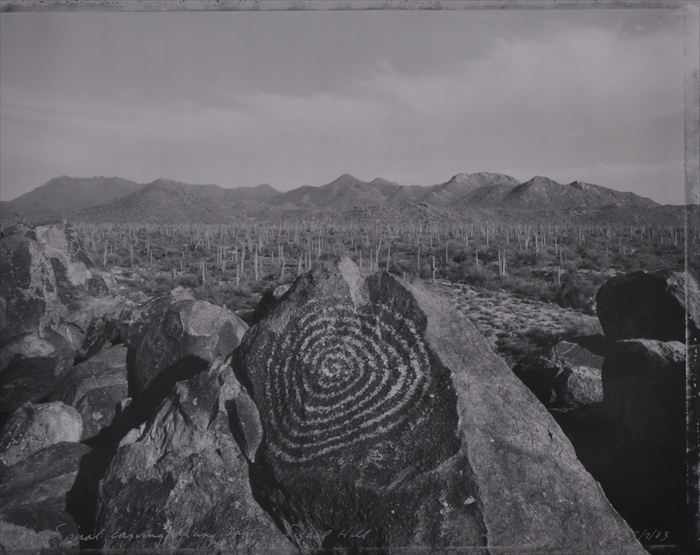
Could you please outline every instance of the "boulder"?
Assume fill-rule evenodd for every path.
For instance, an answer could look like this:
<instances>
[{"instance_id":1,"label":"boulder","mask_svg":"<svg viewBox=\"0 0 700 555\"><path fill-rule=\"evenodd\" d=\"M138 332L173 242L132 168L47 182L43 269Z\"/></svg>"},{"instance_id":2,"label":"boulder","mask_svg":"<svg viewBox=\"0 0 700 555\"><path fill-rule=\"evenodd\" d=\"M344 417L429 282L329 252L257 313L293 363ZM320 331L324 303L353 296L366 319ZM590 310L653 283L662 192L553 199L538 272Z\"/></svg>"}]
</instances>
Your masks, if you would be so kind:
<instances>
[{"instance_id":1,"label":"boulder","mask_svg":"<svg viewBox=\"0 0 700 555\"><path fill-rule=\"evenodd\" d=\"M685 419L685 345L679 342L665 342L643 339L617 341L612 347L603 367L604 404L612 430L612 442L614 457L610 475L602 481L610 499L634 527L672 531L677 541L684 540L685 486L684 453Z\"/></svg>"},{"instance_id":2,"label":"boulder","mask_svg":"<svg viewBox=\"0 0 700 555\"><path fill-rule=\"evenodd\" d=\"M250 399L238 399L246 396L228 364L217 361L209 370L178 384L161 405L155 415L123 438L100 486L97 528L103 537L105 549L150 550L194 549L200 552L281 553L293 551L293 547L255 500L250 487L246 458L233 437L229 422L239 416L234 406L255 408ZM255 412L248 412L248 421L255 424Z\"/></svg>"},{"instance_id":3,"label":"boulder","mask_svg":"<svg viewBox=\"0 0 700 555\"><path fill-rule=\"evenodd\" d=\"M120 403L128 397L128 387L126 365L127 348L123 345L117 345L102 351L92 358L72 367L49 396L49 401L59 401L77 409L82 418L83 428L81 439L85 440L93 437L111 424L119 409Z\"/></svg>"},{"instance_id":4,"label":"boulder","mask_svg":"<svg viewBox=\"0 0 700 555\"><path fill-rule=\"evenodd\" d=\"M24 226L14 226L3 231L0 237L0 347L21 336L42 331L58 319L63 309L57 293L56 279L51 264L38 245L34 231Z\"/></svg>"},{"instance_id":5,"label":"boulder","mask_svg":"<svg viewBox=\"0 0 700 555\"><path fill-rule=\"evenodd\" d=\"M64 374L73 364L74 352L68 341L61 335L49 329L40 336L35 333L17 337L0 349L0 413L8 413L15 410L24 403L40 401L52 390Z\"/></svg>"},{"instance_id":6,"label":"boulder","mask_svg":"<svg viewBox=\"0 0 700 555\"><path fill-rule=\"evenodd\" d=\"M145 390L157 375L187 358L211 362L217 358L227 356L237 347L248 326L241 319L229 310L205 301L198 301L178 295L157 302L146 311L147 316L129 328L129 346L128 367L130 392L137 395Z\"/></svg>"},{"instance_id":7,"label":"boulder","mask_svg":"<svg viewBox=\"0 0 700 555\"><path fill-rule=\"evenodd\" d=\"M36 404L28 403L22 406L10 416L0 432L0 462L6 465L12 465L36 452L49 446L61 442L76 442L80 441L83 429L81 416L74 408L60 402Z\"/></svg>"},{"instance_id":8,"label":"boulder","mask_svg":"<svg viewBox=\"0 0 700 555\"><path fill-rule=\"evenodd\" d=\"M602 369L603 357L574 342L568 341L561 341L554 346L552 353L554 360L563 369L563 379L559 380L556 396L556 405L561 409L570 410L582 406L603 402Z\"/></svg>"},{"instance_id":9,"label":"boulder","mask_svg":"<svg viewBox=\"0 0 700 555\"><path fill-rule=\"evenodd\" d=\"M558 385L556 393L555 407L561 410L572 410L581 406L600 404L603 400L602 371L598 369L585 366L569 366L564 362L566 369Z\"/></svg>"},{"instance_id":10,"label":"boulder","mask_svg":"<svg viewBox=\"0 0 700 555\"><path fill-rule=\"evenodd\" d=\"M611 340L639 338L656 339L663 341L685 341L686 333L686 313L690 333L697 335L700 328L700 291L696 280L689 274L668 271L650 272L639 271L613 277L601 286L596 297L597 312L606 336Z\"/></svg>"},{"instance_id":11,"label":"boulder","mask_svg":"<svg viewBox=\"0 0 700 555\"><path fill-rule=\"evenodd\" d=\"M68 511L68 498L75 485L82 459L91 451L87 446L77 443L58 443L37 452L11 467L0 470L0 552L6 552L77 549L79 542L79 531L75 521Z\"/></svg>"},{"instance_id":12,"label":"boulder","mask_svg":"<svg viewBox=\"0 0 700 555\"><path fill-rule=\"evenodd\" d=\"M471 322L456 311L448 299L431 294L420 282L408 283L384 272L364 277L349 258L322 261L298 280L267 316L249 330L233 357L234 369L258 408L263 432L244 442L251 457L251 476L254 492L300 549L336 548L397 550L406 546L432 550L461 547L480 549L526 546L533 551L644 553L631 530L611 506L599 485L578 462L573 448L548 412L488 346ZM236 437L248 437L244 429Z\"/></svg>"}]
</instances>

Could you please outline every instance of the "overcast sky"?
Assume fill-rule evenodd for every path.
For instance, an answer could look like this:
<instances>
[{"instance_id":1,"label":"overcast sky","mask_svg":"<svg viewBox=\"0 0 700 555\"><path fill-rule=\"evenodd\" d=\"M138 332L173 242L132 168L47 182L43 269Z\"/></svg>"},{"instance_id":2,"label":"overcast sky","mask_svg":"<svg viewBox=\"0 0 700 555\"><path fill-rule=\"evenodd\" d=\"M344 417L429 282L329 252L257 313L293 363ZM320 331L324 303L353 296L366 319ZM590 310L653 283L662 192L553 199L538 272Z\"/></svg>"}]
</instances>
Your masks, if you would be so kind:
<instances>
[{"instance_id":1,"label":"overcast sky","mask_svg":"<svg viewBox=\"0 0 700 555\"><path fill-rule=\"evenodd\" d=\"M564 182L578 179L644 195L664 203L683 203L683 28L680 14L663 10L585 10L422 12L114 13L0 14L0 181L5 201L58 176L119 176L145 183L159 177L231 187L269 183L282 191L305 184L321 185L346 172L367 180L379 176L405 184L436 184L458 172L499 171L523 180L543 174Z\"/></svg>"}]
</instances>

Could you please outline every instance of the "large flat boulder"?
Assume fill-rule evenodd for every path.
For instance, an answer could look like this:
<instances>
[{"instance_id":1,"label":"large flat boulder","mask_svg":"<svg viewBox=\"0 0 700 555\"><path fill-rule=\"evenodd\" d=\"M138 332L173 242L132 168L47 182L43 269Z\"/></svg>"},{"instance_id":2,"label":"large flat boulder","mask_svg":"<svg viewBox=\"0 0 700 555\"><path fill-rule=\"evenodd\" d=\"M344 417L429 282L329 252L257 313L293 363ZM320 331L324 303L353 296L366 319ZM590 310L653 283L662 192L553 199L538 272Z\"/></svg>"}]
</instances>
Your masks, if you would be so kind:
<instances>
[{"instance_id":1,"label":"large flat boulder","mask_svg":"<svg viewBox=\"0 0 700 555\"><path fill-rule=\"evenodd\" d=\"M0 463L10 466L51 445L62 442L76 442L80 441L83 428L82 418L74 408L57 401L48 403L36 404L28 403L22 406L10 416L0 431Z\"/></svg>"},{"instance_id":2,"label":"large flat boulder","mask_svg":"<svg viewBox=\"0 0 700 555\"><path fill-rule=\"evenodd\" d=\"M76 409L82 417L83 427L81 439L85 440L93 437L112 424L121 402L128 397L128 388L126 364L127 348L123 345L116 345L100 352L93 357L71 368L48 397L49 401L59 401Z\"/></svg>"},{"instance_id":3,"label":"large flat boulder","mask_svg":"<svg viewBox=\"0 0 700 555\"><path fill-rule=\"evenodd\" d=\"M490 348L469 320L459 314L449 300L433 295L418 282L408 284L384 272L365 277L349 259L324 261L300 278L260 322L250 329L234 356L234 368L258 408L263 432L249 440L245 429L238 434L250 452L253 490L300 548L367 548L397 550L406 546L434 550L443 548L502 549L602 553L643 553L632 532L576 457L573 448L548 412Z\"/></svg>"},{"instance_id":4,"label":"large flat boulder","mask_svg":"<svg viewBox=\"0 0 700 555\"><path fill-rule=\"evenodd\" d=\"M127 338L129 347L128 366L130 391L134 396L142 393L157 376L185 359L198 359L209 363L220 357L228 356L238 345L248 326L245 322L228 309L203 301L198 301L191 298L184 292L178 292L154 302L142 311L128 327Z\"/></svg>"},{"instance_id":5,"label":"large flat boulder","mask_svg":"<svg viewBox=\"0 0 700 555\"><path fill-rule=\"evenodd\" d=\"M700 290L696 281L691 274L666 271L652 272L638 271L611 278L600 287L596 297L597 313L606 336L610 341L637 338L657 339L663 341L685 341L686 333L686 315L690 334L697 335L700 328Z\"/></svg>"},{"instance_id":6,"label":"large flat boulder","mask_svg":"<svg viewBox=\"0 0 700 555\"><path fill-rule=\"evenodd\" d=\"M46 448L11 466L0 469L0 551L13 553L31 551L76 549L79 545L79 529L68 509L69 497L75 486L82 460L91 450L84 445L79 443L59 443Z\"/></svg>"},{"instance_id":7,"label":"large flat boulder","mask_svg":"<svg viewBox=\"0 0 700 555\"><path fill-rule=\"evenodd\" d=\"M614 459L609 467L609 473L602 481L611 500L620 511L635 527L671 531L678 542L684 540L685 508L685 451L684 447L685 419L685 345L680 342L663 342L655 340L637 339L618 341L612 346L603 366L604 403L612 436L610 444Z\"/></svg>"},{"instance_id":8,"label":"large flat boulder","mask_svg":"<svg viewBox=\"0 0 700 555\"><path fill-rule=\"evenodd\" d=\"M293 551L293 546L275 526L271 517L257 504L250 487L247 460L232 435L230 421L238 417L233 405L253 407L252 402L238 398L246 396L234 376L231 367L218 361L206 372L178 384L161 405L153 417L123 438L101 484L97 525L106 549L133 550L156 549L160 550L195 549L201 552L282 553Z\"/></svg>"}]
</instances>

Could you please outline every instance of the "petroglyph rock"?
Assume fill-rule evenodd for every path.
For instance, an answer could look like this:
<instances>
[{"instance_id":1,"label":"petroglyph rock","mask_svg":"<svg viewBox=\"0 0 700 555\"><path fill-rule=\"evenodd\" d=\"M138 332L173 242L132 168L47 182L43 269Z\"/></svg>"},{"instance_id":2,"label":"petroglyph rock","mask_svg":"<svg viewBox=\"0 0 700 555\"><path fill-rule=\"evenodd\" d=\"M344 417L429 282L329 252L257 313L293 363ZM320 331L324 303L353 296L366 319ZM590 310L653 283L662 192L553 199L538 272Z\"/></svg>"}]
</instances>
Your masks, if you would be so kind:
<instances>
[{"instance_id":1,"label":"petroglyph rock","mask_svg":"<svg viewBox=\"0 0 700 555\"><path fill-rule=\"evenodd\" d=\"M301 548L381 548L389 551L407 546L430 548L456 547L521 546L605 553L643 553L633 534L606 499L600 487L578 462L572 447L550 415L485 342L470 321L456 313L448 300L433 295L418 283L409 284L383 272L365 278L350 260L324 261L296 281L288 293L247 333L234 355L234 368L259 409L263 440L252 455L251 478L256 495L284 526L288 536Z\"/></svg>"}]
</instances>

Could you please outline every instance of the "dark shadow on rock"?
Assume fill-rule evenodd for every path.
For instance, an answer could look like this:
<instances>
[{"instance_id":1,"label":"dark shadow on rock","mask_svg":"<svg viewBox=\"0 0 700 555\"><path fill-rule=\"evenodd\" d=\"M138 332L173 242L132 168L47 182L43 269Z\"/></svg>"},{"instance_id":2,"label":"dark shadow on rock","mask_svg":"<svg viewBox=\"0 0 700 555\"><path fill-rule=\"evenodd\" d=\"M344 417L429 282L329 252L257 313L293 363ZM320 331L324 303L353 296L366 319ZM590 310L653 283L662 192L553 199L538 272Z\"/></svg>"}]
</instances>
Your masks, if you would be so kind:
<instances>
[{"instance_id":1,"label":"dark shadow on rock","mask_svg":"<svg viewBox=\"0 0 700 555\"><path fill-rule=\"evenodd\" d=\"M177 382L191 378L208 368L210 363L196 356L189 356L182 359L172 366L162 372L155 378L144 392L140 394L126 407L122 413L116 416L113 424L98 435L95 439L88 442L95 446L103 446L117 444L130 429L138 427L153 415L164 398L170 393Z\"/></svg>"},{"instance_id":2,"label":"dark shadow on rock","mask_svg":"<svg viewBox=\"0 0 700 555\"><path fill-rule=\"evenodd\" d=\"M81 459L78 472L74 486L68 493L66 497L66 510L73 518L77 524L80 535L80 549L98 549L100 545L100 536L95 530L95 521L97 509L97 497L100 481L104 475L115 451L109 448L95 448Z\"/></svg>"}]
</instances>

